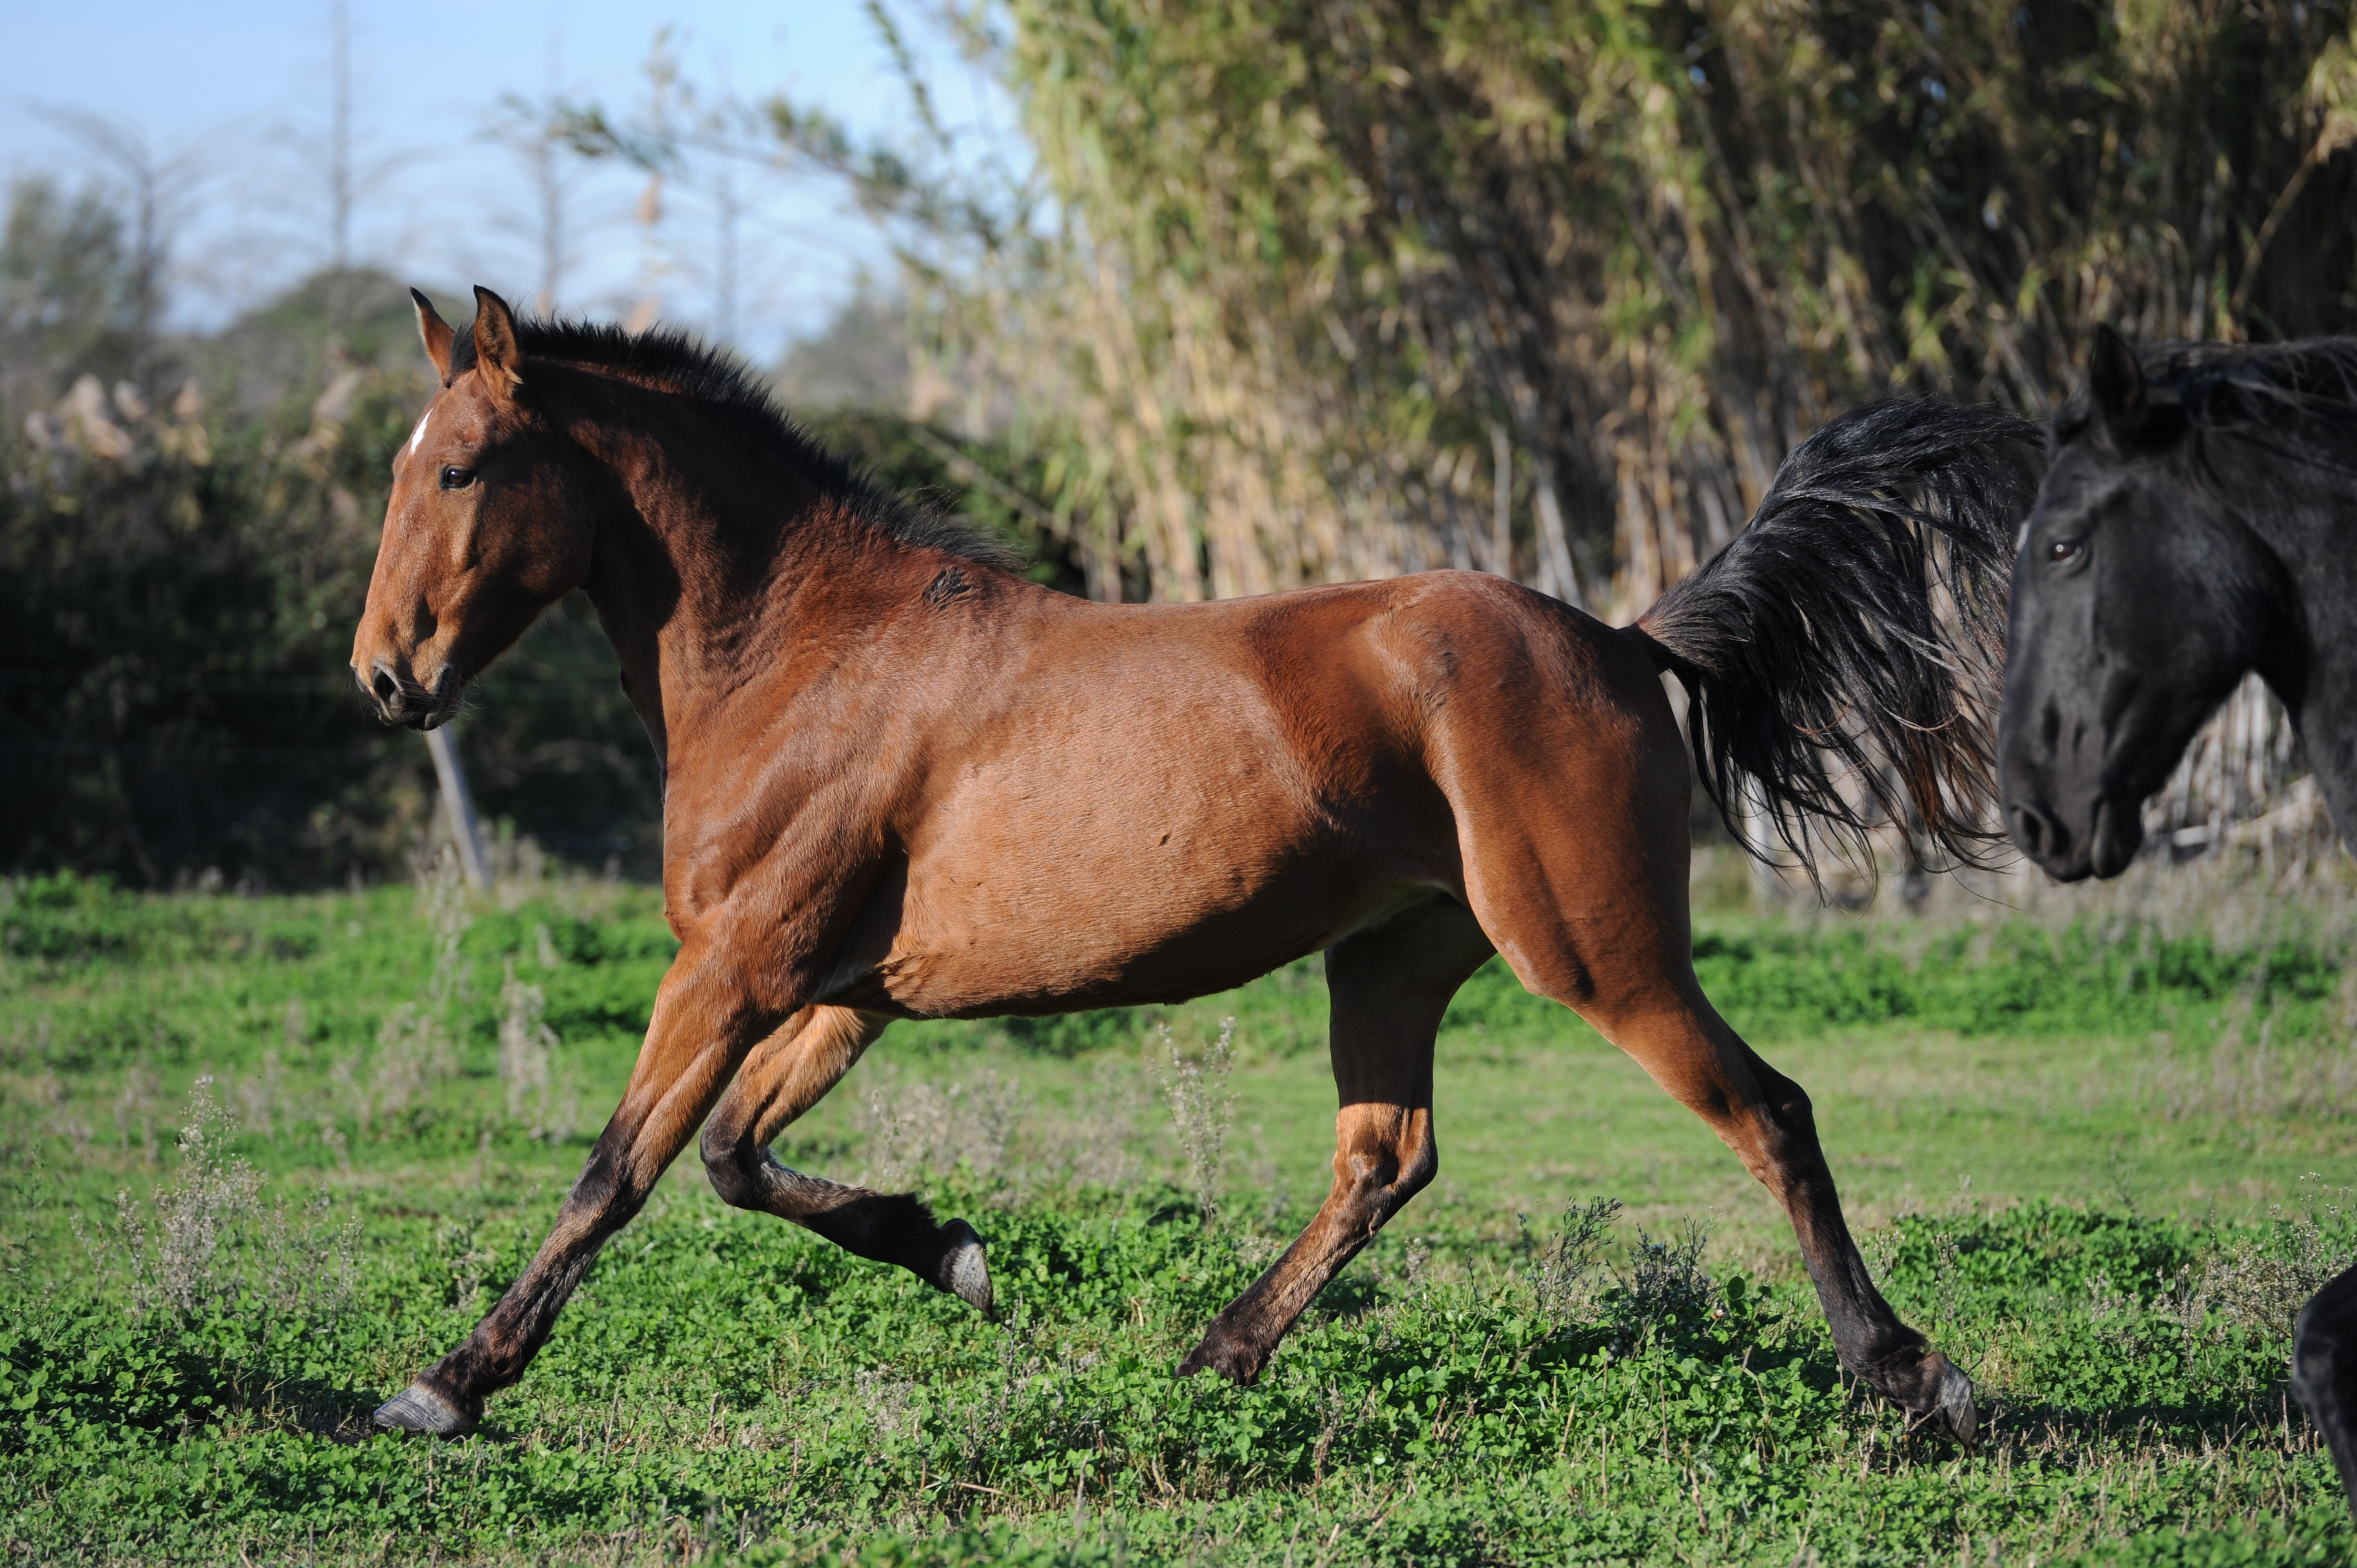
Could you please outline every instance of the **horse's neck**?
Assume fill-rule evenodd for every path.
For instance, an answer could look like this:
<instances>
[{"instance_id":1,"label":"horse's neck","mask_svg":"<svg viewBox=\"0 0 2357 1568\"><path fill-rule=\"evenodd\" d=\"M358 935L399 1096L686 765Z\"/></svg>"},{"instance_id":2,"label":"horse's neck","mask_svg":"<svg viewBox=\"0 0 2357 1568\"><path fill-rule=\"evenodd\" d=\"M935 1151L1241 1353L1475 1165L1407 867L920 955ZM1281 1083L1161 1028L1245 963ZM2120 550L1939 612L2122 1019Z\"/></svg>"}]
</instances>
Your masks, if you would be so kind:
<instances>
[{"instance_id":1,"label":"horse's neck","mask_svg":"<svg viewBox=\"0 0 2357 1568\"><path fill-rule=\"evenodd\" d=\"M2357 483L2338 468L2286 464L2269 455L2264 478L2255 478L2251 493L2268 498L2264 506L2246 509L2244 520L2276 557L2294 602L2285 614L2270 667L2260 671L2288 708L2340 832L2357 845Z\"/></svg>"},{"instance_id":2,"label":"horse's neck","mask_svg":"<svg viewBox=\"0 0 2357 1568\"><path fill-rule=\"evenodd\" d=\"M695 722L702 704L742 683L748 669L789 634L800 597L824 572L820 561L844 553L842 534L858 524L780 464L747 464L740 447L722 454L656 447L654 437L635 435L612 440L605 456L630 504L615 507L601 526L586 589L618 654L627 693L648 730L661 765L668 770L677 727Z\"/></svg>"}]
</instances>

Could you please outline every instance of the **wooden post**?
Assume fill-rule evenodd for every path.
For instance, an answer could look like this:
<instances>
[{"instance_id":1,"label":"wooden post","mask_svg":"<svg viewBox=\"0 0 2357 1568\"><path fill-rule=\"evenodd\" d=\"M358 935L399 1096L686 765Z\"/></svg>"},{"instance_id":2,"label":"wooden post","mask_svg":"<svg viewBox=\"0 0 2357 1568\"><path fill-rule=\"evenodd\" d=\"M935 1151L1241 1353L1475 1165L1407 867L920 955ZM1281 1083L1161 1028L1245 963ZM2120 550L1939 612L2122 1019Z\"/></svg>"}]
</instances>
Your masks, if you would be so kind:
<instances>
[{"instance_id":1,"label":"wooden post","mask_svg":"<svg viewBox=\"0 0 2357 1568\"><path fill-rule=\"evenodd\" d=\"M488 867L461 760L447 725L425 732L435 766L447 822L458 849L463 872L469 887L480 891L489 886Z\"/></svg>"}]
</instances>

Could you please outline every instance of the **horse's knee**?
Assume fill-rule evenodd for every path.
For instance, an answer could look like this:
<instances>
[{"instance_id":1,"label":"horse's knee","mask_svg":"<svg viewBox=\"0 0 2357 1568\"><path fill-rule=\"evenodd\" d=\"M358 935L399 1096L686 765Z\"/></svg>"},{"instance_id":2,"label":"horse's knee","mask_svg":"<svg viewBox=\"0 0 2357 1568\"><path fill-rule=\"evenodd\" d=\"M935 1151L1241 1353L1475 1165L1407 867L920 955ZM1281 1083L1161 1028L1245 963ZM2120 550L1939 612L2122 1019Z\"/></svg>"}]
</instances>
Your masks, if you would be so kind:
<instances>
[{"instance_id":1,"label":"horse's knee","mask_svg":"<svg viewBox=\"0 0 2357 1568\"><path fill-rule=\"evenodd\" d=\"M764 1187L761 1167L764 1152L734 1136L716 1120L705 1127L699 1147L709 1181L722 1200L737 1208L759 1208Z\"/></svg>"}]
</instances>

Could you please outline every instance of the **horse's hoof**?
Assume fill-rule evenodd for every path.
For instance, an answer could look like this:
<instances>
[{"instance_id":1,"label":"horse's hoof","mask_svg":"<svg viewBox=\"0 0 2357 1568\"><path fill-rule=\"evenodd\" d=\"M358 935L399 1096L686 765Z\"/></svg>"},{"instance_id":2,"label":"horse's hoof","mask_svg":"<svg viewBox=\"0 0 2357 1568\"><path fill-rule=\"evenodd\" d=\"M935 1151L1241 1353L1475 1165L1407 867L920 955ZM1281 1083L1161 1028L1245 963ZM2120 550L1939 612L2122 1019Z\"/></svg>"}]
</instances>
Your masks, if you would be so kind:
<instances>
[{"instance_id":1,"label":"horse's hoof","mask_svg":"<svg viewBox=\"0 0 2357 1568\"><path fill-rule=\"evenodd\" d=\"M1915 1424L1920 1427L1931 1427L1964 1444L1970 1444L1976 1435L1978 1422L1974 1386L1970 1377L1943 1358L1936 1358L1942 1363L1932 1407L1918 1415Z\"/></svg>"},{"instance_id":2,"label":"horse's hoof","mask_svg":"<svg viewBox=\"0 0 2357 1568\"><path fill-rule=\"evenodd\" d=\"M952 1221L942 1229L948 1245L941 1264L939 1284L943 1288L987 1316L993 1310L994 1294L982 1240L971 1226L962 1219Z\"/></svg>"},{"instance_id":3,"label":"horse's hoof","mask_svg":"<svg viewBox=\"0 0 2357 1568\"><path fill-rule=\"evenodd\" d=\"M456 1437L472 1429L477 1420L455 1408L442 1396L421 1380L415 1382L374 1412L374 1425L391 1431L423 1433L444 1437Z\"/></svg>"},{"instance_id":4,"label":"horse's hoof","mask_svg":"<svg viewBox=\"0 0 2357 1568\"><path fill-rule=\"evenodd\" d=\"M1178 1370L1178 1377L1186 1378L1206 1369L1215 1371L1232 1384L1241 1387L1253 1382L1261 1369L1261 1359L1253 1355L1247 1347L1218 1332L1215 1327L1182 1361Z\"/></svg>"}]
</instances>

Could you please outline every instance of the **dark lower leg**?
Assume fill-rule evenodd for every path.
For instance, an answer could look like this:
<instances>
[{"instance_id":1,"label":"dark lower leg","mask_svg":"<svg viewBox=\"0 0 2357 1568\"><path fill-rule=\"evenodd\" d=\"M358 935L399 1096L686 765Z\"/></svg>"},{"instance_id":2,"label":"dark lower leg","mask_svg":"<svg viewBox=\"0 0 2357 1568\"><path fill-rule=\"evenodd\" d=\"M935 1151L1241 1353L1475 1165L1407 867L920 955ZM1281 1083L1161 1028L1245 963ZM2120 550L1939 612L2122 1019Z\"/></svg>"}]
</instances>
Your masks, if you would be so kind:
<instances>
[{"instance_id":1,"label":"dark lower leg","mask_svg":"<svg viewBox=\"0 0 2357 1568\"><path fill-rule=\"evenodd\" d=\"M1749 1106L1710 1121L1785 1208L1844 1365L1892 1402L1962 1439L1970 1440L1978 1424L1970 1380L1900 1318L1881 1296L1849 1231L1816 1133L1810 1101L1801 1088L1743 1046L1742 1055L1759 1098Z\"/></svg>"},{"instance_id":2,"label":"dark lower leg","mask_svg":"<svg viewBox=\"0 0 2357 1568\"><path fill-rule=\"evenodd\" d=\"M2325 1439L2332 1454L2347 1497L2357 1508L2357 1267L2330 1280L2302 1310L2296 1327L2292 1368L2292 1388Z\"/></svg>"},{"instance_id":3,"label":"dark lower leg","mask_svg":"<svg viewBox=\"0 0 2357 1568\"><path fill-rule=\"evenodd\" d=\"M1414 1194L1428 1183L1437 1165L1429 1110L1423 1106L1359 1104L1347 1107L1339 1117L1334 1187L1310 1225L1259 1280L1219 1315L1178 1369L1183 1377L1209 1368L1241 1384L1257 1377L1278 1341L1318 1293Z\"/></svg>"},{"instance_id":4,"label":"dark lower leg","mask_svg":"<svg viewBox=\"0 0 2357 1568\"><path fill-rule=\"evenodd\" d=\"M463 1344L417 1378L410 1389L377 1412L378 1424L451 1434L469 1429L479 1418L485 1398L518 1380L552 1330L562 1307L587 1272L606 1240L642 1208L647 1193L617 1177L612 1152L601 1139L538 1254Z\"/></svg>"},{"instance_id":5,"label":"dark lower leg","mask_svg":"<svg viewBox=\"0 0 2357 1568\"><path fill-rule=\"evenodd\" d=\"M913 1194L883 1194L794 1171L773 1159L767 1145L836 1084L880 1034L889 1020L844 1008L817 1007L799 1015L759 1047L705 1125L701 1148L715 1189L732 1205L770 1213L812 1230L858 1256L901 1266L986 1313L993 1303L980 1239L963 1219L939 1225L925 1204Z\"/></svg>"},{"instance_id":6,"label":"dark lower leg","mask_svg":"<svg viewBox=\"0 0 2357 1568\"><path fill-rule=\"evenodd\" d=\"M565 1303L591 1266L605 1241L640 1211L662 1173L715 1101L759 1031L734 988L692 972L683 985L677 967L657 1001L654 1019L625 1096L585 1165L542 1249L466 1341L376 1412L378 1425L454 1435L475 1425L488 1395L518 1380L550 1333Z\"/></svg>"}]
</instances>

